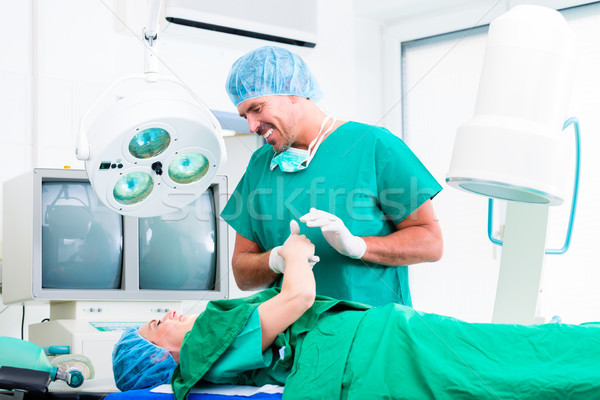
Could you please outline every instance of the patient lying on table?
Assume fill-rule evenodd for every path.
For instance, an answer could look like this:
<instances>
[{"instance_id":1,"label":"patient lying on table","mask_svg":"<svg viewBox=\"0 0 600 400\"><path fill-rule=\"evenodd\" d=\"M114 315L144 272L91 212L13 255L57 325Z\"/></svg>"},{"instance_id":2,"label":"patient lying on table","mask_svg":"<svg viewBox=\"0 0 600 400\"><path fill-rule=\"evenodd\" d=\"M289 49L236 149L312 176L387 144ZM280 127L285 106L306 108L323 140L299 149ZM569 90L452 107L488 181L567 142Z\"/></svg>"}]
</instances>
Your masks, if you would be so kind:
<instances>
[{"instance_id":1,"label":"patient lying on table","mask_svg":"<svg viewBox=\"0 0 600 400\"><path fill-rule=\"evenodd\" d=\"M467 323L453 318L417 312L411 308L396 304L373 308L361 304L315 296L315 282L308 259L314 255L314 246L303 235L291 235L280 253L287 263L281 289L269 289L246 298L212 301L200 316L180 316L174 313L124 333L112 354L116 385L122 390L154 386L171 381L176 399L184 399L192 387L200 381L244 385L285 384L283 399L447 398L596 398L600 396L600 326L553 324L530 326Z\"/></svg>"}]
</instances>

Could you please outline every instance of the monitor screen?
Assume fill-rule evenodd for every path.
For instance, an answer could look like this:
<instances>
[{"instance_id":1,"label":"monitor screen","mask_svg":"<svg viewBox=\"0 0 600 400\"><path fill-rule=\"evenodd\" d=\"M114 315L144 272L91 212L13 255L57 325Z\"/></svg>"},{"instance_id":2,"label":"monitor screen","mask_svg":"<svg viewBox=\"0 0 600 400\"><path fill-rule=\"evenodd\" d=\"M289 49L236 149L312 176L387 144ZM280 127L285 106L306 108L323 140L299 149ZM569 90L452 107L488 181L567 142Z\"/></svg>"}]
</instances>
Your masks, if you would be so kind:
<instances>
[{"instance_id":1,"label":"monitor screen","mask_svg":"<svg viewBox=\"0 0 600 400\"><path fill-rule=\"evenodd\" d=\"M43 288L72 289L119 289L121 282L123 235L122 217L110 210L99 201L89 182L58 182L42 182L41 210L42 214L42 246L41 263Z\"/></svg>"},{"instance_id":2,"label":"monitor screen","mask_svg":"<svg viewBox=\"0 0 600 400\"><path fill-rule=\"evenodd\" d=\"M213 289L215 284L216 258L216 215L214 207L214 195L213 190L208 188L196 201L189 205L180 213L176 213L172 216L167 216L139 219L139 261L140 289L173 290L200 290Z\"/></svg>"}]
</instances>

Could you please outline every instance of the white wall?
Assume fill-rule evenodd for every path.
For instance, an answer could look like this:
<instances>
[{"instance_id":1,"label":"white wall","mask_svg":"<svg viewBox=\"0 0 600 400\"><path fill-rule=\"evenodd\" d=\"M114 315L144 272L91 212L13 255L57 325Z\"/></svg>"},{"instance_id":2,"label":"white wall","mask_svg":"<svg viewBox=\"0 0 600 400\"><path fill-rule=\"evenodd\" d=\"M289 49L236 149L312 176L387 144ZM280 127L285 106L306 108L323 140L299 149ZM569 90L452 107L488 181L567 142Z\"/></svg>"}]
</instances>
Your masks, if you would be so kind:
<instances>
[{"instance_id":1,"label":"white wall","mask_svg":"<svg viewBox=\"0 0 600 400\"><path fill-rule=\"evenodd\" d=\"M74 152L79 121L85 111L111 81L124 75L143 72L143 48L139 38L145 19L145 0L112 1L90 0L0 0L0 12L6 17L0 27L0 34L3 39L0 43L0 183L34 167L84 167L75 159ZM289 47L305 58L319 81L326 96L322 106L340 118L375 121L380 113L378 95L381 84L377 76L369 77L369 85L357 85L357 70L368 69L377 70L381 64L375 47L363 41L358 44L373 53L375 68L370 68L370 60L363 60L357 68L354 25L351 0L319 0L317 48L311 49ZM183 38L174 28L168 26L160 40L161 73L174 74L195 91L211 109L235 112L224 91L224 82L230 65L240 56L249 50L269 43L258 40L198 31ZM259 143L254 136L226 138L229 162L220 172L229 175L229 189L233 189L242 174L249 156ZM0 335L20 337L21 306L11 306L4 311L0 307ZM25 324L38 322L48 314L48 306L27 306ZM373 41L378 41L378 25L373 24L365 28ZM241 294L231 279L232 296Z\"/></svg>"}]
</instances>

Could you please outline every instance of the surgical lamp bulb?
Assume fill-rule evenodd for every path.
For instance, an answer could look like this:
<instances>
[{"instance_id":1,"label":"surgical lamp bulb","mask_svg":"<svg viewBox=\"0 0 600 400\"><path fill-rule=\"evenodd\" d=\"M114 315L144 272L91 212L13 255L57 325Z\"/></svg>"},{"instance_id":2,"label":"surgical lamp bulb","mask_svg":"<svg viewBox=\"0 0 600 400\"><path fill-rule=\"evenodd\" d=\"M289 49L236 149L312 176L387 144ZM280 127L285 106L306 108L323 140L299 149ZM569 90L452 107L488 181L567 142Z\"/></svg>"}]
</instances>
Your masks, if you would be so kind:
<instances>
[{"instance_id":1,"label":"surgical lamp bulb","mask_svg":"<svg viewBox=\"0 0 600 400\"><path fill-rule=\"evenodd\" d=\"M153 179L149 174L142 172L133 172L125 175L117 181L113 188L113 195L116 201L124 205L128 205L135 204L140 202L150 195L153 189Z\"/></svg>"},{"instance_id":2,"label":"surgical lamp bulb","mask_svg":"<svg viewBox=\"0 0 600 400\"><path fill-rule=\"evenodd\" d=\"M135 157L139 159L147 159L159 155L170 145L171 137L166 130L159 128L149 128L141 131L134 136L129 143L129 152Z\"/></svg>"},{"instance_id":3,"label":"surgical lamp bulb","mask_svg":"<svg viewBox=\"0 0 600 400\"><path fill-rule=\"evenodd\" d=\"M210 164L207 158L203 154L195 152L189 152L177 156L170 162L168 170L169 177L175 182L181 184L185 184L194 182L205 176L209 169Z\"/></svg>"}]
</instances>

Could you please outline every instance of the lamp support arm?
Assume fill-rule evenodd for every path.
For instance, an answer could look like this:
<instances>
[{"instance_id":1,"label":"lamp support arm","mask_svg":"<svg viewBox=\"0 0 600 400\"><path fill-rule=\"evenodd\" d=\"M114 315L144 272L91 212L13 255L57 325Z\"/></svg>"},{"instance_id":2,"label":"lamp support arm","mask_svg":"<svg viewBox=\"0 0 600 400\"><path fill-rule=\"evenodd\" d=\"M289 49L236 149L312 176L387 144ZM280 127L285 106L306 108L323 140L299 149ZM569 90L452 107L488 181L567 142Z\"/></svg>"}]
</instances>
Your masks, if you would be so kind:
<instances>
[{"instance_id":1,"label":"lamp support arm","mask_svg":"<svg viewBox=\"0 0 600 400\"><path fill-rule=\"evenodd\" d=\"M493 323L508 323L533 324L535 320L543 269L544 252L546 241L548 214L548 205L522 203L509 201L507 207L505 238L498 278L496 296L492 320Z\"/></svg>"},{"instance_id":2,"label":"lamp support arm","mask_svg":"<svg viewBox=\"0 0 600 400\"><path fill-rule=\"evenodd\" d=\"M144 71L146 78L149 82L154 82L158 80L159 65L158 56L157 58L159 22L160 14L162 7L162 0L151 0L148 4L146 25L143 30L144 39L146 43L145 48L145 60Z\"/></svg>"},{"instance_id":3,"label":"lamp support arm","mask_svg":"<svg viewBox=\"0 0 600 400\"><path fill-rule=\"evenodd\" d=\"M163 0L150 0L148 3L147 12L146 25L143 29L143 34L145 42L145 52L144 77L147 82L154 82L158 81L159 64L157 54L157 48L159 25L159 21ZM95 109L98 105L116 85L127 79L136 78L135 74L119 79L111 84L98 99L94 105L90 107L81 119L79 132L77 141L76 156L78 160L87 161L90 157L90 151L89 140L86 133L87 127L87 120L91 111Z\"/></svg>"}]
</instances>

